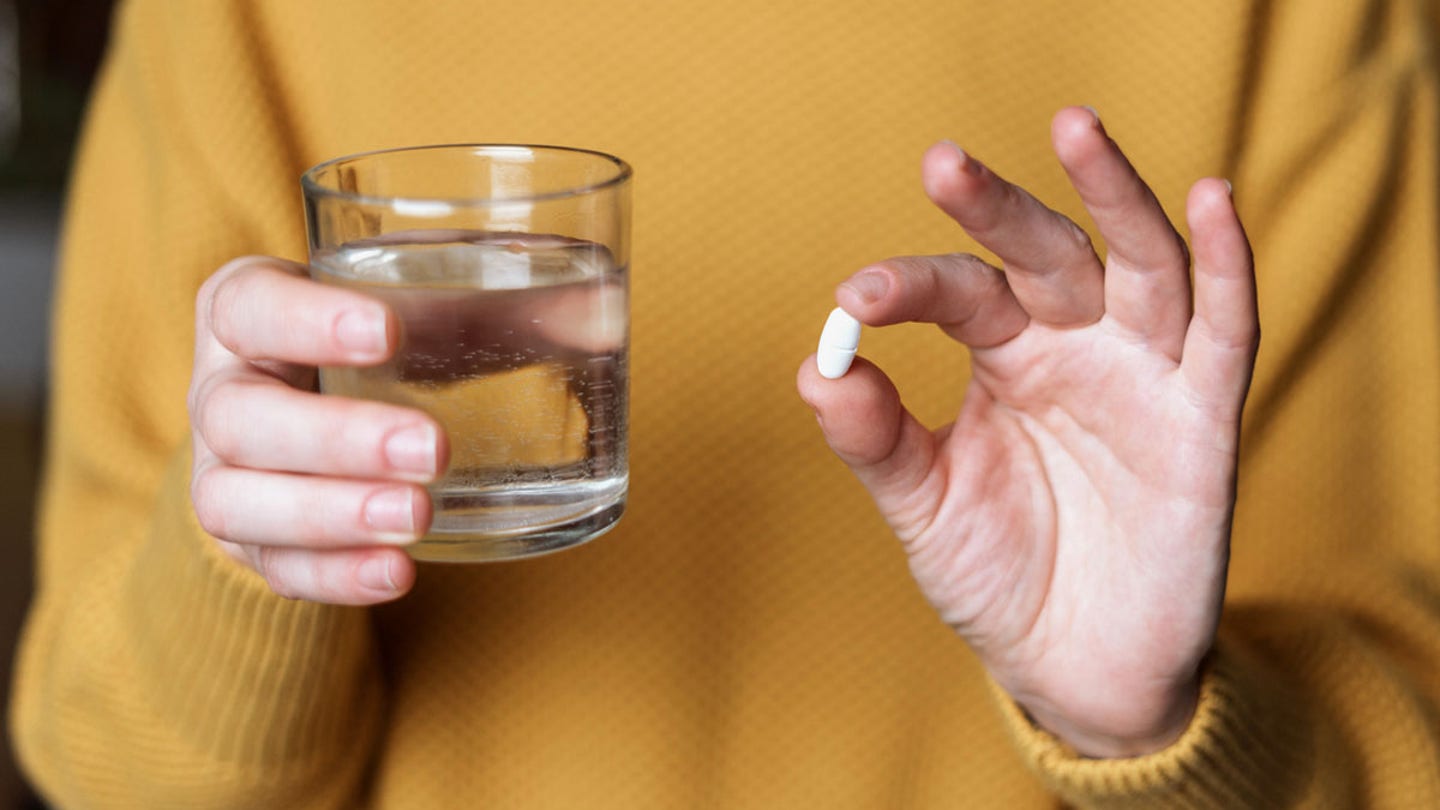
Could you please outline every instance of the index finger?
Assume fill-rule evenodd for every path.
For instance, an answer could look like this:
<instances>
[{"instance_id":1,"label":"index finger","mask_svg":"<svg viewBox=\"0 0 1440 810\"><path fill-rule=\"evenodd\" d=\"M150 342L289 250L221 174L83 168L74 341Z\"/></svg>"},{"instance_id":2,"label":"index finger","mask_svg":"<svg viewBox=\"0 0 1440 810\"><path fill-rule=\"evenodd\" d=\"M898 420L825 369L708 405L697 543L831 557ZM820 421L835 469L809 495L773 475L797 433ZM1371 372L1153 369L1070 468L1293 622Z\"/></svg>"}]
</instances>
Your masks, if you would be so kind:
<instances>
[{"instance_id":1,"label":"index finger","mask_svg":"<svg viewBox=\"0 0 1440 810\"><path fill-rule=\"evenodd\" d=\"M1007 181L951 143L941 143L928 150L923 161L923 181L928 196L978 242L1002 259L1010 288L1023 308L1036 321L1059 327L1084 326L1098 321L1104 314L1103 270L1086 233L1069 219L1044 205L1023 189Z\"/></svg>"},{"instance_id":2,"label":"index finger","mask_svg":"<svg viewBox=\"0 0 1440 810\"><path fill-rule=\"evenodd\" d=\"M326 285L307 279L304 265L268 257L245 257L226 264L202 287L197 299L197 340L210 336L225 350L249 361L278 361L308 365L372 365L384 361L393 353L399 329L395 314L384 303L354 291Z\"/></svg>"}]
</instances>

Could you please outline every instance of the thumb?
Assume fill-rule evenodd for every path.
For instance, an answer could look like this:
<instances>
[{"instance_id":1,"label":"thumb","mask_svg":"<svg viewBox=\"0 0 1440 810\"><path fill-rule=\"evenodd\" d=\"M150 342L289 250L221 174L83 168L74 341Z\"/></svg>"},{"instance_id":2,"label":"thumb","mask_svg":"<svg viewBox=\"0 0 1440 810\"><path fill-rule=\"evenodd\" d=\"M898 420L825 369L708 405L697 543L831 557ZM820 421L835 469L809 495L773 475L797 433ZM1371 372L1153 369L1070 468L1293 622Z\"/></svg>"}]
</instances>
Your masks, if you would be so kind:
<instances>
[{"instance_id":1,"label":"thumb","mask_svg":"<svg viewBox=\"0 0 1440 810\"><path fill-rule=\"evenodd\" d=\"M797 388L802 399L815 411L827 443L869 491L884 517L905 541L929 523L940 499L939 477L933 474L936 439L903 405L894 384L878 367L858 356L847 373L835 380L821 377L813 355L804 361L797 376Z\"/></svg>"}]
</instances>

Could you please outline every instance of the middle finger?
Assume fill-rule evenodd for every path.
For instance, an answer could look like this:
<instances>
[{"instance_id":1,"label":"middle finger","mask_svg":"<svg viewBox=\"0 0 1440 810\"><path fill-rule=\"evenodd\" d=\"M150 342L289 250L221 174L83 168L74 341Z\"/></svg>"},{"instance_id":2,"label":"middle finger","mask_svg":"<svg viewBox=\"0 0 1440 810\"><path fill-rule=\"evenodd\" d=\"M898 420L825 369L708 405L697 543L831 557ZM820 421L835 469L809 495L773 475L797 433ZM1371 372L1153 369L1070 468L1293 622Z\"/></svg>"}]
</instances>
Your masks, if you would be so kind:
<instances>
[{"instance_id":1,"label":"middle finger","mask_svg":"<svg viewBox=\"0 0 1440 810\"><path fill-rule=\"evenodd\" d=\"M202 443L226 463L248 468L372 479L397 479L424 483L433 480L448 464L448 439L436 420L422 411L388 404L298 391L256 371L219 377L198 394L194 421Z\"/></svg>"},{"instance_id":2,"label":"middle finger","mask_svg":"<svg viewBox=\"0 0 1440 810\"><path fill-rule=\"evenodd\" d=\"M1086 108L1068 108L1056 114L1051 130L1056 153L1107 245L1106 316L1139 335L1177 361L1192 310L1186 247L1156 197L1103 128L1094 112Z\"/></svg>"}]
</instances>

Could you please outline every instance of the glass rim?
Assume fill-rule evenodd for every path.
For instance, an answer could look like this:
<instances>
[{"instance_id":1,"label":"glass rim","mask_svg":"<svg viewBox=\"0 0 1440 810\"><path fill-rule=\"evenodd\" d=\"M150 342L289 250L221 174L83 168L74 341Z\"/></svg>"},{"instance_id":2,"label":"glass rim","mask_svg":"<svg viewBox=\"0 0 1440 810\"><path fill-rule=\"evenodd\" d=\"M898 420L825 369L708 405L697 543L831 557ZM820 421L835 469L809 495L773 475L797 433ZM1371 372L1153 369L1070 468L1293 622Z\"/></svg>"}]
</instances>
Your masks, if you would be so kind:
<instances>
[{"instance_id":1,"label":"glass rim","mask_svg":"<svg viewBox=\"0 0 1440 810\"><path fill-rule=\"evenodd\" d=\"M632 177L634 171L628 162L612 154L585 148L545 144L513 143L448 143L376 149L349 154L329 159L310 167L301 176L302 191L307 195L336 198L367 205L391 205L395 203L443 203L454 206L482 208L492 206L551 201L588 195L621 185ZM563 153L596 157L608 162L614 167L616 173L600 181L565 188L552 192L501 197L381 196L343 191L320 183L316 178L321 173L343 163L410 152L521 150L533 152Z\"/></svg>"}]
</instances>

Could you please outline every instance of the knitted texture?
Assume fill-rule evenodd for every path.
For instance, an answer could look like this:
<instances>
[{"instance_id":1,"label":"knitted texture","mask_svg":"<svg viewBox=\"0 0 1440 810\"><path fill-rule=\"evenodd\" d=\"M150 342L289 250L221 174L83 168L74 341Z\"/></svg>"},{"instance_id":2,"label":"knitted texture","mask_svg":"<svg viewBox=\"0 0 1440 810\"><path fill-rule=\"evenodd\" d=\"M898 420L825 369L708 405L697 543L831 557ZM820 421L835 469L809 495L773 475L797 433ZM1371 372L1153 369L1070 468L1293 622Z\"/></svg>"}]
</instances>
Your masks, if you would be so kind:
<instances>
[{"instance_id":1,"label":"knitted texture","mask_svg":"<svg viewBox=\"0 0 1440 810\"><path fill-rule=\"evenodd\" d=\"M134 0L122 8L77 165L64 244L38 588L14 684L14 731L25 768L57 807L317 808L1054 807L1059 800L1094 808L1440 807L1440 335L1435 156L1435 14L1417 1L1259 2L732 0L726 3L277 0ZM1025 720L917 593L898 546L858 485L828 451L792 384L845 275L885 256L976 249L920 192L918 160L929 143L947 137L1082 224L1089 222L1048 148L1049 115L1069 103L1092 104L1178 222L1188 184L1207 174L1230 177L1257 252L1264 342L1247 418L1228 604L1194 723L1171 749L1138 760L1086 761ZM617 530L587 546L545 559L483 566L422 566L412 595L371 611L283 601L220 554L189 512L186 399L196 289L225 260L250 252L304 259L298 174L327 157L382 147L445 142L564 143L615 152L634 164L632 483L629 510ZM918 417L938 426L956 413L967 373L964 351L933 329L903 325L867 333L863 352L891 374Z\"/></svg>"}]
</instances>

